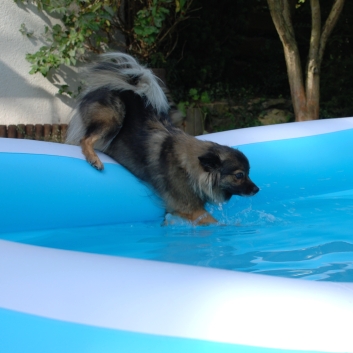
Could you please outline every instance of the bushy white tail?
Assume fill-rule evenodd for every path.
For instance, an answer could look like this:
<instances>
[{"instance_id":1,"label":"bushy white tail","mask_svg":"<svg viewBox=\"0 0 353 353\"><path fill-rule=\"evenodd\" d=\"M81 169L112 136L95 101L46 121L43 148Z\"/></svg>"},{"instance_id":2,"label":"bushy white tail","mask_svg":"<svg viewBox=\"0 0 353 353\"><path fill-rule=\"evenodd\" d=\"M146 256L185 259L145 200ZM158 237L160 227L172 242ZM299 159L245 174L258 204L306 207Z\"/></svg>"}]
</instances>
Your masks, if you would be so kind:
<instances>
[{"instance_id":1,"label":"bushy white tail","mask_svg":"<svg viewBox=\"0 0 353 353\"><path fill-rule=\"evenodd\" d=\"M88 87L85 93L95 90L101 87L107 87L112 90L130 90L141 96L146 96L149 105L156 109L158 113L164 112L168 112L169 106L167 99L161 87L158 82L159 79L155 76L151 70L139 64L134 58L127 54L121 53L108 53L100 56L99 61L88 66L84 71L85 77L85 81Z\"/></svg>"}]
</instances>

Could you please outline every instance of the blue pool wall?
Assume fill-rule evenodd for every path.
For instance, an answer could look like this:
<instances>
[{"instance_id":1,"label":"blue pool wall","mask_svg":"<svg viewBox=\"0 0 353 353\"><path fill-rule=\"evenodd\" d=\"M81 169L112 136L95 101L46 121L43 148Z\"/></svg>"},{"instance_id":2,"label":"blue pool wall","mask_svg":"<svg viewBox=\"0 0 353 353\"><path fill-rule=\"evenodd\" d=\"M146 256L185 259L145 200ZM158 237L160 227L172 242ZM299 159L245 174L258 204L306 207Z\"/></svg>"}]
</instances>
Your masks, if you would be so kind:
<instances>
[{"instance_id":1,"label":"blue pool wall","mask_svg":"<svg viewBox=\"0 0 353 353\"><path fill-rule=\"evenodd\" d=\"M0 153L0 162L2 166L0 177L1 186L2 222L1 232L10 232L37 229L45 229L130 222L163 221L164 211L162 203L148 187L139 181L121 166L117 164L106 163L104 172L100 172L92 168L85 160L68 157L35 154L13 153ZM255 207L286 200L348 190L352 188L353 166L351 159L353 148L353 129L312 136L249 144L237 146L235 141L234 146L246 154L251 164L250 177L262 190L252 198L252 203ZM234 197L222 208L233 207L238 197Z\"/></svg>"}]
</instances>

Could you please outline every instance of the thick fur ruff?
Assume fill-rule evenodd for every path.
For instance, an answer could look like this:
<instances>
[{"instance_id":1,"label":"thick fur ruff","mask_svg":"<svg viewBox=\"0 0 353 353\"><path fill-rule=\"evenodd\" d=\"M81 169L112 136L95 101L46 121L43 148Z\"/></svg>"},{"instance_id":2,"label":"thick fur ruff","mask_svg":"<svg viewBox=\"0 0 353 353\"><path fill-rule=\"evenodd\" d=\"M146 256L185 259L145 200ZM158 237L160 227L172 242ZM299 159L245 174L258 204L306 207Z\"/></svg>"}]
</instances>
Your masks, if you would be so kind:
<instances>
[{"instance_id":1,"label":"thick fur ruff","mask_svg":"<svg viewBox=\"0 0 353 353\"><path fill-rule=\"evenodd\" d=\"M80 144L87 161L99 170L103 169L103 165L94 151L93 147L106 153L125 167L137 177L151 186L164 202L167 212L173 213L200 224L216 222L214 218L205 211L204 207L207 202L218 203L229 200L232 195L252 196L260 190L249 178L250 165L244 154L237 150L211 142L197 140L172 125L168 112L169 108L167 100L156 78L150 70L139 65L131 56L119 53L103 55L98 62L91 65L86 69L88 88L81 96L69 126L66 143Z\"/></svg>"}]
</instances>

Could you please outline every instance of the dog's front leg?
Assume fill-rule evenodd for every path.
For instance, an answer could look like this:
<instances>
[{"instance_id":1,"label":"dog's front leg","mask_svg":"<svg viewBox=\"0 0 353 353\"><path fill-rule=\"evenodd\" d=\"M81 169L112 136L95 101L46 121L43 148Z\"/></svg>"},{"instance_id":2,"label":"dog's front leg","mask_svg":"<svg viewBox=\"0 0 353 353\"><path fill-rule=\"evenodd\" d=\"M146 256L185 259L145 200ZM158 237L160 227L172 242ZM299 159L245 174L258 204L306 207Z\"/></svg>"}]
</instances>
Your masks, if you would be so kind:
<instances>
[{"instance_id":1,"label":"dog's front leg","mask_svg":"<svg viewBox=\"0 0 353 353\"><path fill-rule=\"evenodd\" d=\"M211 224L218 223L218 221L206 211L203 209L199 210L197 210L187 214L185 213L180 212L176 212L177 215L192 222L195 225L207 225Z\"/></svg>"},{"instance_id":2,"label":"dog's front leg","mask_svg":"<svg viewBox=\"0 0 353 353\"><path fill-rule=\"evenodd\" d=\"M103 163L102 163L97 155L94 150L94 146L95 142L99 140L100 136L98 135L91 135L91 136L83 138L80 143L81 144L82 152L86 158L87 161L94 167L98 170L103 170L104 168Z\"/></svg>"}]
</instances>

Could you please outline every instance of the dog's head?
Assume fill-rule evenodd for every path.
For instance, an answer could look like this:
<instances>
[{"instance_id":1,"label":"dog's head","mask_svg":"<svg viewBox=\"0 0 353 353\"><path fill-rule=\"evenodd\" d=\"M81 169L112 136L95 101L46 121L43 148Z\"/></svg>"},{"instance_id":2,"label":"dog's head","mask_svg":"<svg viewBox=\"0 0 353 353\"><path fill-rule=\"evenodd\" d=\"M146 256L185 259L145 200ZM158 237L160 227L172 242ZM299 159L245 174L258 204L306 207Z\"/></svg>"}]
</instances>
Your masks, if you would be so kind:
<instances>
[{"instance_id":1,"label":"dog's head","mask_svg":"<svg viewBox=\"0 0 353 353\"><path fill-rule=\"evenodd\" d=\"M229 147L217 145L214 145L204 154L198 157L200 163L204 171L208 173L206 180L208 190L212 190L212 192L206 192L211 198L213 202L221 202L228 201L233 195L246 196L254 196L260 189L253 183L249 177L250 166L248 160L244 154L238 150Z\"/></svg>"}]
</instances>

